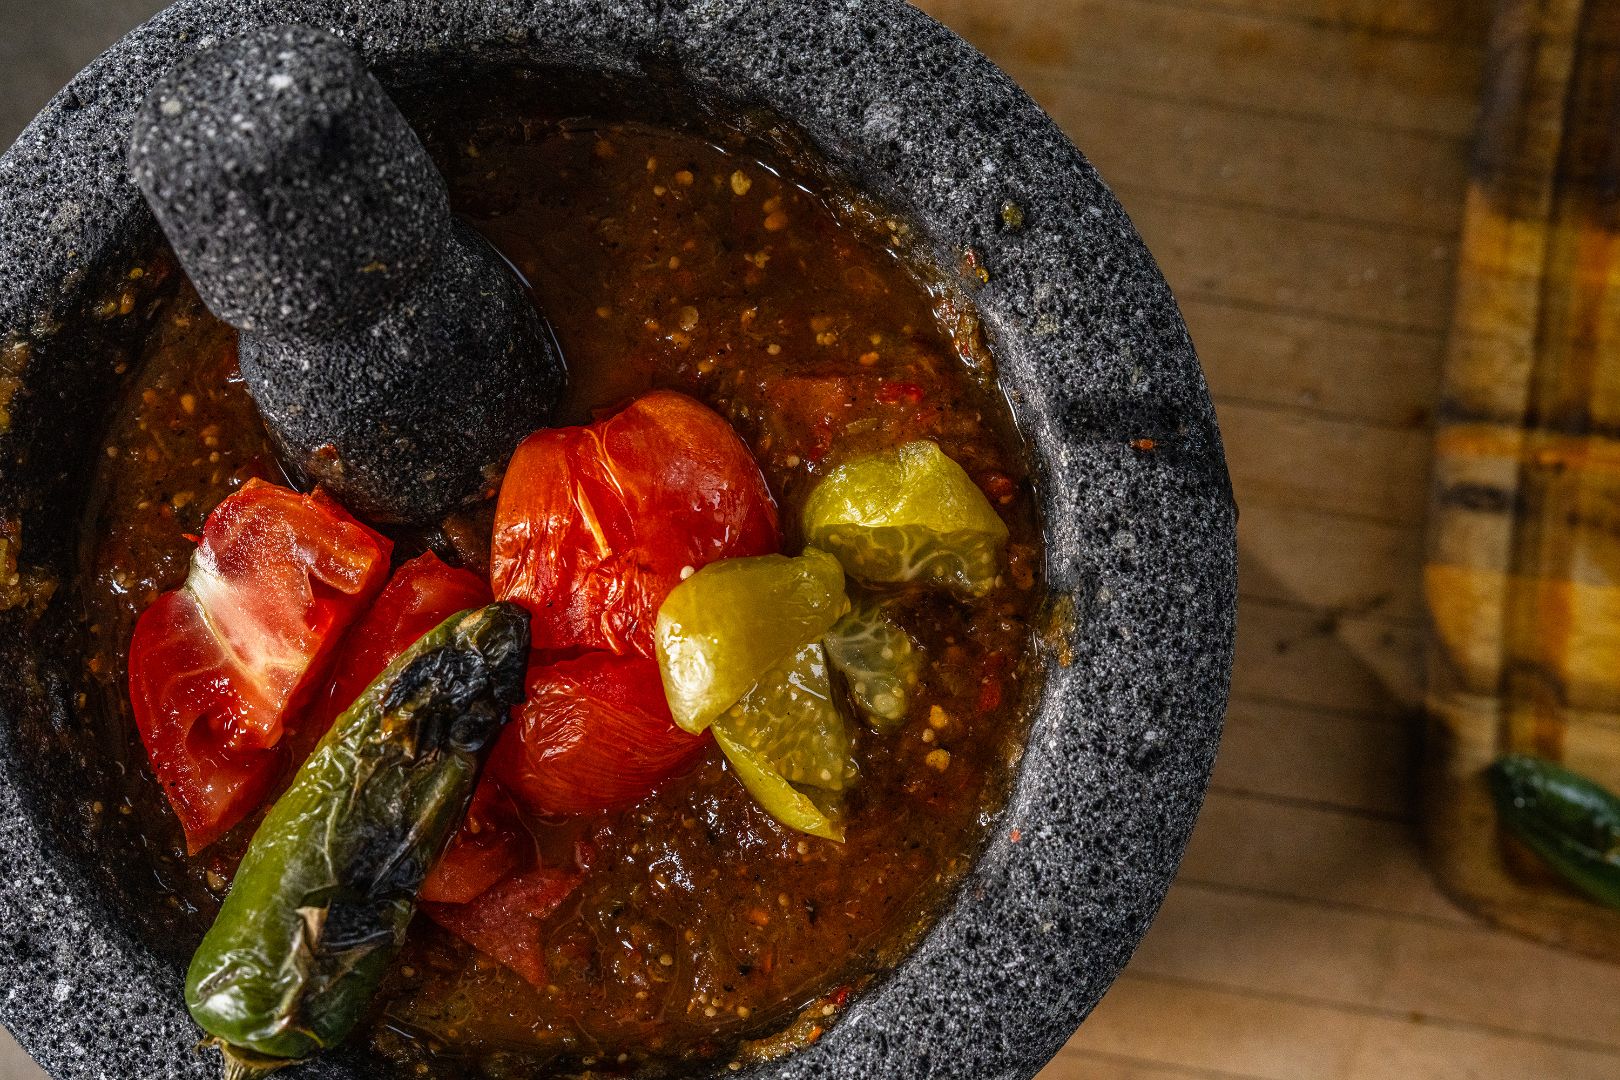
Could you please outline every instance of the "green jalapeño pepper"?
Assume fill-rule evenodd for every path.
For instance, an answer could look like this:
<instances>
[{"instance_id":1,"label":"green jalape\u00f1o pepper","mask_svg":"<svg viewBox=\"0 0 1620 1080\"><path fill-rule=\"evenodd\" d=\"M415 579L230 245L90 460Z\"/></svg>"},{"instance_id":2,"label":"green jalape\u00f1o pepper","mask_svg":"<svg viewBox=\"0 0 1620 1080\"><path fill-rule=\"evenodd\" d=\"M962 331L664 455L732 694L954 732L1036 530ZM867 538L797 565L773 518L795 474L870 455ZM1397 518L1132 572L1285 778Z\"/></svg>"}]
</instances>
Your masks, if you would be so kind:
<instances>
[{"instance_id":1,"label":"green jalape\u00f1o pepper","mask_svg":"<svg viewBox=\"0 0 1620 1080\"><path fill-rule=\"evenodd\" d=\"M946 586L969 595L983 595L995 585L1010 531L963 468L929 441L918 441L839 465L817 484L807 500L801 516L806 542L836 555L852 579L869 584L925 583Z\"/></svg>"},{"instance_id":2,"label":"green jalape\u00f1o pepper","mask_svg":"<svg viewBox=\"0 0 1620 1080\"><path fill-rule=\"evenodd\" d=\"M358 1021L401 943L426 874L465 814L485 751L494 741L513 706L521 701L529 641L528 615L515 604L499 603L454 615L397 658L334 724L260 825L218 917L193 958L186 981L186 1001L194 1018L224 1052L226 1080L255 1076L296 1062L341 1041Z\"/></svg>"},{"instance_id":3,"label":"green jalape\u00f1o pepper","mask_svg":"<svg viewBox=\"0 0 1620 1080\"><path fill-rule=\"evenodd\" d=\"M1588 779L1546 761L1519 755L1508 755L1495 762L1487 772L1499 815L1504 824L1566 880L1600 904L1620 910L1620 798Z\"/></svg>"}]
</instances>

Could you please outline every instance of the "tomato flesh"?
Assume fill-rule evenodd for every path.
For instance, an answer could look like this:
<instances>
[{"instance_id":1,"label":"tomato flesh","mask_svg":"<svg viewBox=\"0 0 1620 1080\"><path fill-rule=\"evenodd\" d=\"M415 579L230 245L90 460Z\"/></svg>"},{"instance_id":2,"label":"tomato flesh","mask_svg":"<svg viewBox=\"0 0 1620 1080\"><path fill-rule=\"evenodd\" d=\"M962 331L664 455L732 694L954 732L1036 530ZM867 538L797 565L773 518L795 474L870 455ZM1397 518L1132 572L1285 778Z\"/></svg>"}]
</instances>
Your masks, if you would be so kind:
<instances>
[{"instance_id":1,"label":"tomato flesh","mask_svg":"<svg viewBox=\"0 0 1620 1080\"><path fill-rule=\"evenodd\" d=\"M548 977L541 923L577 888L581 876L573 871L541 867L511 876L467 904L424 903L421 908L428 917L479 951L503 964L536 987L544 987Z\"/></svg>"},{"instance_id":2,"label":"tomato flesh","mask_svg":"<svg viewBox=\"0 0 1620 1080\"><path fill-rule=\"evenodd\" d=\"M381 588L387 575L391 545L319 491L308 496L252 479L208 515L184 586L159 598L138 620L131 641L129 672L133 713L155 773L182 823L191 852L205 848L256 808L284 770L288 752L281 739L319 684L344 632Z\"/></svg>"},{"instance_id":3,"label":"tomato flesh","mask_svg":"<svg viewBox=\"0 0 1620 1080\"><path fill-rule=\"evenodd\" d=\"M474 573L449 566L431 550L399 566L367 612L345 636L332 670L333 676L310 729L317 740L396 657L432 629L457 612L485 605L492 601L489 586Z\"/></svg>"},{"instance_id":4,"label":"tomato flesh","mask_svg":"<svg viewBox=\"0 0 1620 1080\"><path fill-rule=\"evenodd\" d=\"M588 426L540 431L521 443L510 463L500 492L493 532L491 574L497 597L522 603L533 613L533 645L538 649L590 648L652 657L652 624L665 595L687 574L715 560L774 552L780 547L777 511L756 461L726 421L694 399L671 391L655 391L639 398L617 414Z\"/></svg>"},{"instance_id":5,"label":"tomato flesh","mask_svg":"<svg viewBox=\"0 0 1620 1080\"><path fill-rule=\"evenodd\" d=\"M476 789L464 823L424 882L418 897L426 903L465 904L473 901L519 867L533 851L533 840L523 826L509 797L497 782L485 775Z\"/></svg>"},{"instance_id":6,"label":"tomato flesh","mask_svg":"<svg viewBox=\"0 0 1620 1080\"><path fill-rule=\"evenodd\" d=\"M597 651L567 661L530 667L526 700L496 745L489 766L494 777L532 814L580 815L630 805L649 793L657 784L685 769L703 752L708 740L680 730L672 720L657 663L637 656L623 656Z\"/></svg>"}]
</instances>

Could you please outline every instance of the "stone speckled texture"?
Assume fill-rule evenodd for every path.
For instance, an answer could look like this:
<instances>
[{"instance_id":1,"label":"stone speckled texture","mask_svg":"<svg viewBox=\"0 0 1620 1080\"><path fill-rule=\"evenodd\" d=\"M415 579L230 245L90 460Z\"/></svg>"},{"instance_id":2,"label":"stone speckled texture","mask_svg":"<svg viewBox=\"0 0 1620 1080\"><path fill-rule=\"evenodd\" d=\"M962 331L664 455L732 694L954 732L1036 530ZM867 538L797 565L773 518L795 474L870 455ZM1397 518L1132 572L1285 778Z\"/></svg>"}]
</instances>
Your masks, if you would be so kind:
<instances>
[{"instance_id":1,"label":"stone speckled texture","mask_svg":"<svg viewBox=\"0 0 1620 1080\"><path fill-rule=\"evenodd\" d=\"M305 481L322 483L350 509L377 522L431 523L482 495L521 439L548 419L563 386L563 365L540 316L503 260L474 231L452 219L445 184L406 119L352 49L311 26L280 26L237 37L191 57L167 72L136 114L129 169L200 295L216 316L239 329L241 370L284 459Z\"/></svg>"},{"instance_id":2,"label":"stone speckled texture","mask_svg":"<svg viewBox=\"0 0 1620 1080\"><path fill-rule=\"evenodd\" d=\"M786 1078L1030 1078L1100 998L1145 931L1170 882L1203 797L1226 699L1235 615L1235 516L1210 400L1173 299L1117 201L1060 131L993 64L901 0L484 0L442 4L195 0L172 8L90 67L0 161L0 260L24 270L0 279L0 328L29 325L39 307L74 302L64 277L150 225L120 165L134 106L176 56L252 26L292 21L321 26L359 44L368 60L396 62L448 51L520 49L545 59L632 73L649 56L720 96L768 106L798 123L835 164L921 229L941 266L954 267L970 247L990 277L974 296L1039 472L1054 618L1042 649L1048 669L1013 795L962 892L914 954L854 1003L814 1047L740 1074ZM24 884L0 893L0 1016L56 1077L206 1077L212 1066L191 1053L192 1032L179 1006L179 974L146 957L123 936L29 812L36 780L14 750L0 749L0 879ZM51 657L0 684L6 713L52 707ZM28 485L0 485L5 513L29 499ZM17 412L61 408L44 393L18 403ZM299 1075L360 1075L331 1060ZM20 421L11 439L40 430ZM13 619L0 634L27 633Z\"/></svg>"}]
</instances>

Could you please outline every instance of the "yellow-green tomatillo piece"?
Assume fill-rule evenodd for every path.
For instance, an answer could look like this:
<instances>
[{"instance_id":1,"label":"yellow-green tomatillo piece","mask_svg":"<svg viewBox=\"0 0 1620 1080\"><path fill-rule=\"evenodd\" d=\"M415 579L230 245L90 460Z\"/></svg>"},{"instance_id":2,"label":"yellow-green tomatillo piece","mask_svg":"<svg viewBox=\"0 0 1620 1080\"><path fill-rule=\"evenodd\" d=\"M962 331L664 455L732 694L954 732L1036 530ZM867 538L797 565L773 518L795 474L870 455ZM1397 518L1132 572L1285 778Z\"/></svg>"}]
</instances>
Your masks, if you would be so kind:
<instances>
[{"instance_id":1,"label":"yellow-green tomatillo piece","mask_svg":"<svg viewBox=\"0 0 1620 1080\"><path fill-rule=\"evenodd\" d=\"M969 475L932 441L917 441L839 465L814 488L805 504L802 519L806 542L835 554L850 576L864 583L891 584L919 581L947 586L970 595L982 595L992 588L1000 570L1009 530Z\"/></svg>"},{"instance_id":2,"label":"yellow-green tomatillo piece","mask_svg":"<svg viewBox=\"0 0 1620 1080\"><path fill-rule=\"evenodd\" d=\"M715 719L712 729L723 732L745 747L790 784L841 793L856 775L847 723L834 698L826 653L821 642L813 642L771 668L743 698ZM775 808L766 804L765 809L775 814Z\"/></svg>"},{"instance_id":3,"label":"yellow-green tomatillo piece","mask_svg":"<svg viewBox=\"0 0 1620 1080\"><path fill-rule=\"evenodd\" d=\"M717 725L712 731L716 740L739 779L755 800L780 823L801 832L842 843L845 836L843 827L832 812L822 806L810 795L800 791L787 781L756 753Z\"/></svg>"},{"instance_id":4,"label":"yellow-green tomatillo piece","mask_svg":"<svg viewBox=\"0 0 1620 1080\"><path fill-rule=\"evenodd\" d=\"M860 711L875 730L885 732L894 730L907 716L913 690L920 680L921 656L909 635L891 620L880 604L869 599L854 604L851 611L828 632L824 642L829 662L847 681L851 695Z\"/></svg>"},{"instance_id":5,"label":"yellow-green tomatillo piece","mask_svg":"<svg viewBox=\"0 0 1620 1080\"><path fill-rule=\"evenodd\" d=\"M840 562L823 551L808 549L798 558L776 555L724 560L708 565L674 588L661 606L653 635L664 687L675 723L691 733L699 733L752 689L771 668L822 636L849 609Z\"/></svg>"}]
</instances>

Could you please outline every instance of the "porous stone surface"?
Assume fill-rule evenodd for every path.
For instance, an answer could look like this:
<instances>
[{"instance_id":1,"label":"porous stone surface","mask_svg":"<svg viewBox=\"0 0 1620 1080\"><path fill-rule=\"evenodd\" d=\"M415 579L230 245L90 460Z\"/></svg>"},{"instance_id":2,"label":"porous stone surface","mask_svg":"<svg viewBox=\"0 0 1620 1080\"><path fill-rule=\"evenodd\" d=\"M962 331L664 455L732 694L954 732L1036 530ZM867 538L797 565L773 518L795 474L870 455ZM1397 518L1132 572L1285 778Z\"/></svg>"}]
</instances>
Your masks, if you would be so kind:
<instances>
[{"instance_id":1,"label":"porous stone surface","mask_svg":"<svg viewBox=\"0 0 1620 1080\"><path fill-rule=\"evenodd\" d=\"M1173 298L1120 206L1077 150L1004 74L949 32L899 0L570 0L447 3L190 0L171 9L88 69L0 162L0 257L23 272L0 280L0 327L24 325L40 307L72 301L63 274L98 258L143 224L138 197L119 167L133 107L176 56L258 24L295 21L331 29L376 62L514 47L548 60L633 73L645 62L672 67L722 100L767 106L796 122L836 166L919 229L942 267L956 267L969 249L989 278L972 293L1038 472L1052 613L1040 647L1046 671L1013 793L965 886L918 949L849 1006L814 1046L740 1074L776 1078L1030 1078L1094 1007L1145 932L1174 874L1204 794L1225 708L1235 619L1235 514L1211 402ZM175 973L145 957L74 883L76 873L32 818L28 761L0 749L0 857L11 881L40 883L0 893L0 1017L57 1077L206 1077L212 1065L192 1056ZM304 1075L365 1075L336 1059L310 1068Z\"/></svg>"},{"instance_id":2,"label":"porous stone surface","mask_svg":"<svg viewBox=\"0 0 1620 1080\"><path fill-rule=\"evenodd\" d=\"M285 462L305 481L325 484L347 507L377 522L433 523L463 503L480 499L521 438L545 423L562 389L563 365L537 311L513 273L477 234L452 219L445 185L408 122L352 49L320 29L295 25L257 30L189 57L166 73L136 114L129 168L199 294L215 315L240 330L240 369Z\"/></svg>"}]
</instances>

